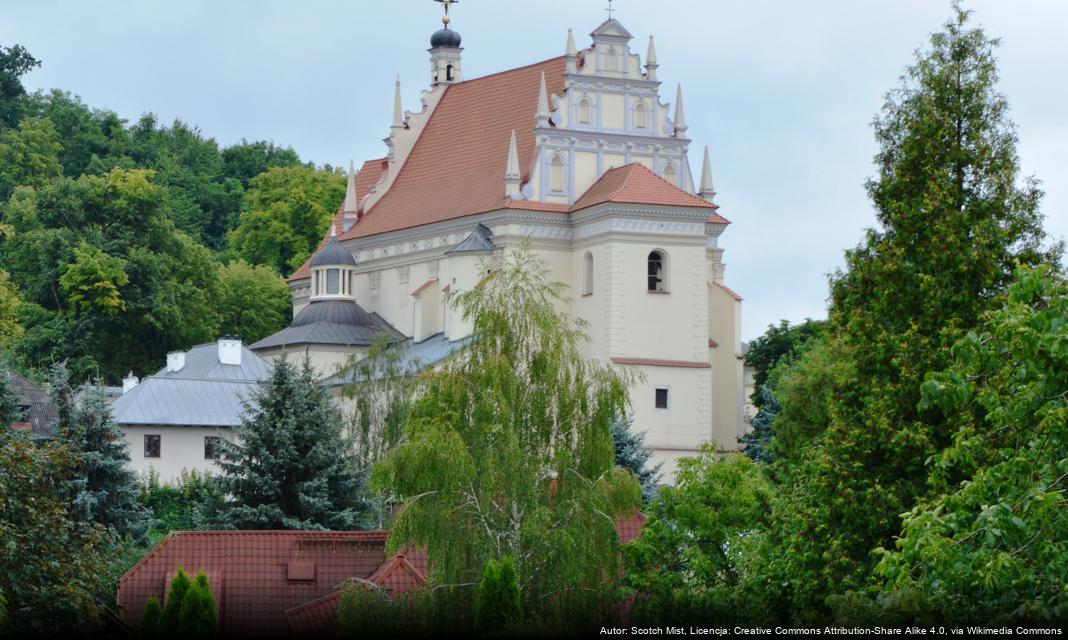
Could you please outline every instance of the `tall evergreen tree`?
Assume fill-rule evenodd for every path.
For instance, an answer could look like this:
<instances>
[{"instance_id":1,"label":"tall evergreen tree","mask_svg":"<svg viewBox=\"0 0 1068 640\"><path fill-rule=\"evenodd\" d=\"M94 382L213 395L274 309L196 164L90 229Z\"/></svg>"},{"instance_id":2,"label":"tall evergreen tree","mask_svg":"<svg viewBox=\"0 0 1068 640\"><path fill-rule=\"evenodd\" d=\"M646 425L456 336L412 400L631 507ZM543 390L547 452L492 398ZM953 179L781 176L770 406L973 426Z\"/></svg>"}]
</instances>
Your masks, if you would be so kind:
<instances>
[{"instance_id":1,"label":"tall evergreen tree","mask_svg":"<svg viewBox=\"0 0 1068 640\"><path fill-rule=\"evenodd\" d=\"M184 599L192 584L184 567L179 567L177 573L171 582L162 613L159 627L163 635L176 635L179 628L179 617Z\"/></svg>"},{"instance_id":2,"label":"tall evergreen tree","mask_svg":"<svg viewBox=\"0 0 1068 640\"><path fill-rule=\"evenodd\" d=\"M1007 286L1017 263L1034 265L1059 254L1059 249L1043 253L1039 187L1031 180L1019 181L1015 128L1007 118L1007 100L996 91L995 41L969 24L969 13L955 6L954 15L907 70L899 88L889 94L884 110L873 126L881 149L876 157L879 174L868 186L881 228L869 230L863 244L846 254L846 270L833 278L829 330L832 350L846 359L852 376L823 397L822 424L789 424L781 413L775 425L811 434L780 466L783 499L777 509L776 549L766 581L800 612L823 612L829 593L860 586L872 569L871 549L888 545L900 528L900 516L928 491L926 460L949 444L951 431L936 410L918 407L924 372L943 369L949 362L951 345L976 323L993 298Z\"/></svg>"},{"instance_id":3,"label":"tall evergreen tree","mask_svg":"<svg viewBox=\"0 0 1068 640\"><path fill-rule=\"evenodd\" d=\"M181 638L205 638L212 637L216 633L218 624L216 610L216 601L214 597L206 574L201 570L196 576L192 584L183 597L178 619L178 631Z\"/></svg>"},{"instance_id":4,"label":"tall evergreen tree","mask_svg":"<svg viewBox=\"0 0 1068 640\"><path fill-rule=\"evenodd\" d=\"M69 444L76 456L75 472L66 487L71 499L71 516L77 521L96 523L106 527L120 536L127 536L137 543L145 543L150 522L147 509L139 502L139 486L135 473L129 468L130 460L125 438L112 419L109 404L99 384L91 385L80 402L75 402L69 382L69 375L64 364L60 363L53 368L51 383L52 398L60 411L60 419L55 432L58 438Z\"/></svg>"},{"instance_id":5,"label":"tall evergreen tree","mask_svg":"<svg viewBox=\"0 0 1068 640\"><path fill-rule=\"evenodd\" d=\"M475 327L471 343L439 371L424 375L418 397L404 424L404 438L375 469L376 484L406 504L393 522L390 548L418 545L426 548L438 579L444 584L476 584L489 559L513 556L522 589L524 611L549 625L563 620L552 615L576 615L588 623L591 612L600 612L617 572L619 551L614 519L640 505L640 489L632 474L616 467L610 424L626 409L628 380L613 369L583 360L578 349L583 329L558 307L563 285L548 280L548 268L527 247L508 252L500 268L479 287L460 293L453 300Z\"/></svg>"},{"instance_id":6,"label":"tall evergreen tree","mask_svg":"<svg viewBox=\"0 0 1068 640\"><path fill-rule=\"evenodd\" d=\"M614 421L612 425L612 436L615 448L615 461L617 465L629 470L633 473L641 486L644 504L655 498L658 492L658 484L662 462L652 466L650 461L653 451L644 444L646 434L633 430L633 419L629 417L624 419Z\"/></svg>"},{"instance_id":7,"label":"tall evergreen tree","mask_svg":"<svg viewBox=\"0 0 1068 640\"><path fill-rule=\"evenodd\" d=\"M140 633L142 638L149 639L156 639L160 634L161 628L160 628L162 612L162 608L158 598L152 594L147 601L142 616L140 627Z\"/></svg>"},{"instance_id":8,"label":"tall evergreen tree","mask_svg":"<svg viewBox=\"0 0 1068 640\"><path fill-rule=\"evenodd\" d=\"M366 515L364 475L359 470L350 440L344 435L343 423L327 391L320 385L308 361L299 371L283 359L275 364L271 377L253 395L241 425L237 430L238 443L224 444L219 464L222 468L220 487L229 499L220 515L222 525L239 529L326 529L343 530L360 528Z\"/></svg>"},{"instance_id":9,"label":"tall evergreen tree","mask_svg":"<svg viewBox=\"0 0 1068 640\"><path fill-rule=\"evenodd\" d=\"M4 360L0 357L0 437L7 434L10 425L22 419L21 402L17 391L14 386L12 377Z\"/></svg>"},{"instance_id":10,"label":"tall evergreen tree","mask_svg":"<svg viewBox=\"0 0 1068 640\"><path fill-rule=\"evenodd\" d=\"M513 560L510 556L506 556L499 561L491 559L486 565L479 583L475 606L475 625L478 632L485 634L499 634L507 632L523 618L520 597L520 587Z\"/></svg>"}]
</instances>

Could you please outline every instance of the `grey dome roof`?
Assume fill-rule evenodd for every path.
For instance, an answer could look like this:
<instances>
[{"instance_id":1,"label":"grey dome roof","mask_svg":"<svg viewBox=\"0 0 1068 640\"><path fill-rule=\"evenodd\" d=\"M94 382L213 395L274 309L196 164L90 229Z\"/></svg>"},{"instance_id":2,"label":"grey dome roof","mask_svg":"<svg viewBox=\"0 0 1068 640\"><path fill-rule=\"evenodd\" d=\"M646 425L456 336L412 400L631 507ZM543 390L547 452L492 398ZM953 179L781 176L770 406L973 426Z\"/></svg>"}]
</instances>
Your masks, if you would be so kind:
<instances>
[{"instance_id":1,"label":"grey dome roof","mask_svg":"<svg viewBox=\"0 0 1068 640\"><path fill-rule=\"evenodd\" d=\"M431 48L444 47L460 47L461 43L461 38L460 34L446 27L435 32L431 38Z\"/></svg>"},{"instance_id":2,"label":"grey dome roof","mask_svg":"<svg viewBox=\"0 0 1068 640\"><path fill-rule=\"evenodd\" d=\"M370 327L376 324L374 318L354 301L336 300L317 300L311 302L296 315L289 326L294 327L304 326L319 322L325 322L342 325L365 327Z\"/></svg>"},{"instance_id":3,"label":"grey dome roof","mask_svg":"<svg viewBox=\"0 0 1068 640\"><path fill-rule=\"evenodd\" d=\"M310 266L314 267L340 265L345 266L355 266L356 262L352 255L342 247L335 237L331 235L323 247L313 256Z\"/></svg>"}]
</instances>

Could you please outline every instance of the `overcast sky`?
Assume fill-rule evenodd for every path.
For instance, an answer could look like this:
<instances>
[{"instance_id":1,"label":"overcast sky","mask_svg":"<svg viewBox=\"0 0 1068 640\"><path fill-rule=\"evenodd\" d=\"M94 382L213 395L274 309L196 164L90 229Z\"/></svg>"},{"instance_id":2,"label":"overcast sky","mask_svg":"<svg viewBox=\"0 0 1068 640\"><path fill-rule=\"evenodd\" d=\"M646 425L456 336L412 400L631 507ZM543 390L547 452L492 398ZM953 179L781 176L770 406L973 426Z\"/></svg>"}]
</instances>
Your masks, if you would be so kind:
<instances>
[{"instance_id":1,"label":"overcast sky","mask_svg":"<svg viewBox=\"0 0 1068 640\"><path fill-rule=\"evenodd\" d=\"M723 236L727 284L743 295L743 340L759 336L769 322L826 316L827 274L843 264L842 251L855 245L875 219L863 185L873 171L874 146L870 123L915 52L951 13L948 0L745 0L615 0L616 16L635 36L634 50L644 55L648 34L656 36L663 100L673 101L675 82L683 83L694 171L699 172L702 146L710 147L721 213L734 222ZM179 117L225 145L241 140L269 139L295 148L304 159L335 165L382 155L391 115L394 75L401 74L405 109L417 110L419 91L429 83L428 37L440 24L440 5L429 0L256 0L108 1L4 0L0 5L0 45L22 44L44 64L25 79L29 89L61 88L79 95L90 106L110 109L131 120L150 110L167 122ZM1068 2L1028 0L967 0L979 23L1003 41L1000 51L1001 85L1019 129L1022 169L1043 181L1048 230L1056 237L1068 236L1068 36ZM461 0L453 9L453 26L464 36L463 70L468 79L563 54L568 27L574 28L579 46L589 46L587 34L604 19L607 0Z\"/></svg>"}]
</instances>

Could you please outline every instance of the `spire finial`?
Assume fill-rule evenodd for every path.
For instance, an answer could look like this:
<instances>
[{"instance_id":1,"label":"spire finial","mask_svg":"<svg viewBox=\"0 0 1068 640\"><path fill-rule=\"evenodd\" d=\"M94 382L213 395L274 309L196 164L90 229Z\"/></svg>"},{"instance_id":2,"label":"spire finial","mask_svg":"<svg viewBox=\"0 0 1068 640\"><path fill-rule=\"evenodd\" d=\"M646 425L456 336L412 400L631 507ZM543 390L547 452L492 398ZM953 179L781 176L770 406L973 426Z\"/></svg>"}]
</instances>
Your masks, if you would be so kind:
<instances>
[{"instance_id":1,"label":"spire finial","mask_svg":"<svg viewBox=\"0 0 1068 640\"><path fill-rule=\"evenodd\" d=\"M538 101L538 106L536 115L537 127L543 127L548 126L550 118L550 108L548 99L545 72L541 72Z\"/></svg>"},{"instance_id":2,"label":"spire finial","mask_svg":"<svg viewBox=\"0 0 1068 640\"><path fill-rule=\"evenodd\" d=\"M392 128L402 128L404 124L401 96L401 88L399 75L397 75L395 85L395 90Z\"/></svg>"},{"instance_id":3,"label":"spire finial","mask_svg":"<svg viewBox=\"0 0 1068 640\"><path fill-rule=\"evenodd\" d=\"M450 22L449 13L449 9L451 5L456 3L460 0L434 0L442 4L443 4L445 13L442 19L442 21L447 29Z\"/></svg>"},{"instance_id":4,"label":"spire finial","mask_svg":"<svg viewBox=\"0 0 1068 640\"><path fill-rule=\"evenodd\" d=\"M657 80L656 75L656 71L659 65L657 59L653 36L650 35L647 55L646 60L647 80Z\"/></svg>"},{"instance_id":5,"label":"spire finial","mask_svg":"<svg viewBox=\"0 0 1068 640\"><path fill-rule=\"evenodd\" d=\"M676 108L675 113L674 124L676 137L683 137L688 128L685 119L683 104L681 82L677 89Z\"/></svg>"},{"instance_id":6,"label":"spire finial","mask_svg":"<svg viewBox=\"0 0 1068 640\"><path fill-rule=\"evenodd\" d=\"M700 187L698 195L708 201L713 203L715 194L710 164L709 148L705 145L704 152L703 165L701 177Z\"/></svg>"},{"instance_id":7,"label":"spire finial","mask_svg":"<svg viewBox=\"0 0 1068 640\"><path fill-rule=\"evenodd\" d=\"M347 179L345 200L343 206L343 224L346 230L354 224L358 218L358 203L356 195L355 180L356 173L352 159L350 159L350 165Z\"/></svg>"},{"instance_id":8,"label":"spire finial","mask_svg":"<svg viewBox=\"0 0 1068 640\"><path fill-rule=\"evenodd\" d=\"M572 29L568 28L565 56L567 73L577 73L577 60L578 56L573 35Z\"/></svg>"},{"instance_id":9,"label":"spire finial","mask_svg":"<svg viewBox=\"0 0 1068 640\"><path fill-rule=\"evenodd\" d=\"M505 177L506 195L514 199L518 198L520 194L520 183L521 179L515 130L513 129L511 133Z\"/></svg>"},{"instance_id":10,"label":"spire finial","mask_svg":"<svg viewBox=\"0 0 1068 640\"><path fill-rule=\"evenodd\" d=\"M613 13L614 9L612 5L613 0L608 0L608 7L606 10L609 19L610 21L613 17Z\"/></svg>"},{"instance_id":11,"label":"spire finial","mask_svg":"<svg viewBox=\"0 0 1068 640\"><path fill-rule=\"evenodd\" d=\"M336 224L332 224L331 227L330 234L332 238L336 238L337 235L336 230Z\"/></svg>"}]
</instances>

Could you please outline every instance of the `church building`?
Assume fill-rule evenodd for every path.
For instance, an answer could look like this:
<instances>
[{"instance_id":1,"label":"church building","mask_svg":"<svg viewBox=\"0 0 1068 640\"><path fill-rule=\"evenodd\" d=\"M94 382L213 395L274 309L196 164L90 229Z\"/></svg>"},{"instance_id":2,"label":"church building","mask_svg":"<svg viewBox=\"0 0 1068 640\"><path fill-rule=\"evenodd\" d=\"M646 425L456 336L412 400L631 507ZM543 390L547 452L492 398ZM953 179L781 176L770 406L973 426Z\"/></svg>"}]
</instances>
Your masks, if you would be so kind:
<instances>
[{"instance_id":1,"label":"church building","mask_svg":"<svg viewBox=\"0 0 1068 640\"><path fill-rule=\"evenodd\" d=\"M429 84L416 111L403 109L398 81L384 155L350 167L345 198L318 252L289 278L294 308L293 325L251 346L262 358L308 356L325 378L350 356L363 354L378 334L416 349L430 343L443 355L472 332L459 311L447 305L447 294L477 286L502 253L526 243L550 266L552 278L570 286L569 313L588 322L585 356L613 366L635 368L642 376L631 389L632 417L671 482L677 458L695 455L701 442L711 441L724 450L736 450L743 427L743 378L740 335L740 297L725 285L721 237L730 223L718 212L706 147L695 182L681 85L670 104L661 100L660 66L651 35L644 60L630 48L635 37L612 17L593 29L589 46L579 49L569 29L562 56L477 78L465 77L461 35L450 26L447 0L444 27L430 37Z\"/></svg>"}]
</instances>

